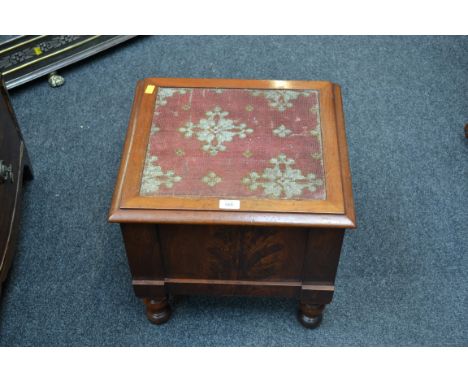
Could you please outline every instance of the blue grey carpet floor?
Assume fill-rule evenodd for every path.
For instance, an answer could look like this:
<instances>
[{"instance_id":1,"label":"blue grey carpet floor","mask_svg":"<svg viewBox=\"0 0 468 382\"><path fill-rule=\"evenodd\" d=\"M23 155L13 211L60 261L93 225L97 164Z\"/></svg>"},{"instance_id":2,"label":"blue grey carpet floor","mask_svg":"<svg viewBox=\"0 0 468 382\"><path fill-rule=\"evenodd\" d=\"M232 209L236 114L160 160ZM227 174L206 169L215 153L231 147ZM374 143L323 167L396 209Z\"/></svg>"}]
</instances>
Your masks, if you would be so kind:
<instances>
[{"instance_id":1,"label":"blue grey carpet floor","mask_svg":"<svg viewBox=\"0 0 468 382\"><path fill-rule=\"evenodd\" d=\"M52 90L44 78L10 92L35 170L35 179L25 187L21 228L16 258L0 304L0 345L150 345L154 346L269 345L279 346L400 345L468 345L467 294L468 274L468 142L462 134L463 125L468 122L468 37L146 37L62 71L67 84ZM288 299L187 297L177 302L172 319L164 326L152 326L145 317L143 304L134 296L119 227L106 221L119 163L136 81L148 76L329 80L342 85L358 224L358 229L347 234L337 277L334 302L328 307L321 327L315 331L305 330L295 319L296 302Z\"/></svg>"}]
</instances>

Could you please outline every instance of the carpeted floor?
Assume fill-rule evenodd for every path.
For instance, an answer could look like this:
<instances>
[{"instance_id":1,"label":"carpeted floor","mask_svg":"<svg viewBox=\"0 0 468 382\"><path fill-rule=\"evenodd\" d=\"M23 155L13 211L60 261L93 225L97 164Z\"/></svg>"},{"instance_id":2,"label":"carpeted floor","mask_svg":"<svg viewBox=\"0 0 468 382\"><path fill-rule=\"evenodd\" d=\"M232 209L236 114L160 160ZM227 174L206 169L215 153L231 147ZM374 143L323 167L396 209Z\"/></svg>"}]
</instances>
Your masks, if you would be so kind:
<instances>
[{"instance_id":1,"label":"carpeted floor","mask_svg":"<svg viewBox=\"0 0 468 382\"><path fill-rule=\"evenodd\" d=\"M468 122L468 37L144 37L61 72L67 81L62 88L51 89L44 78L10 92L34 167L35 178L25 189L18 252L0 304L0 345L145 345L160 346L221 345L328 346L345 345L468 345L468 172L468 140L463 137L463 125ZM322 326L314 331L303 329L295 319L296 302L285 299L186 297L177 302L172 319L165 326L152 326L145 317L143 304L134 296L119 227L106 222L136 81L148 76L331 80L342 85L358 224L358 229L347 234L338 271L335 298L326 312Z\"/></svg>"}]
</instances>

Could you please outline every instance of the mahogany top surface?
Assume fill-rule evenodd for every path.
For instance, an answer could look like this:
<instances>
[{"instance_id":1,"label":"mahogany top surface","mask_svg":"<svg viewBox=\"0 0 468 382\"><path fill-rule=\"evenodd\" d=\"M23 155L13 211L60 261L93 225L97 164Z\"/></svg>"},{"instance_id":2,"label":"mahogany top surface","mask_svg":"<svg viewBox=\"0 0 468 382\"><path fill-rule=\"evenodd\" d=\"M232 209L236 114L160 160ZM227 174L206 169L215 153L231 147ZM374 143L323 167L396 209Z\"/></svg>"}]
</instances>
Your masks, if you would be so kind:
<instances>
[{"instance_id":1,"label":"mahogany top surface","mask_svg":"<svg viewBox=\"0 0 468 382\"><path fill-rule=\"evenodd\" d=\"M113 222L194 223L231 224L263 224L354 227L354 209L339 86L326 82L296 81L148 78L138 83L109 220Z\"/></svg>"}]
</instances>

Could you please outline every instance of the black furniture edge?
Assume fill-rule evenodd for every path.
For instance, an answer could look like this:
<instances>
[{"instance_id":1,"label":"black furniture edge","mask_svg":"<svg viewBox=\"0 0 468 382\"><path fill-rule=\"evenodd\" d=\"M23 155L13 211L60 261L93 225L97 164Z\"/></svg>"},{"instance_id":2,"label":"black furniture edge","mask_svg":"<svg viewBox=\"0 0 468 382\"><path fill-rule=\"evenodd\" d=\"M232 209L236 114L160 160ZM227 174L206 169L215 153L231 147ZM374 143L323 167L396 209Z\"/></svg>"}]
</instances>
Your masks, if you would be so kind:
<instances>
[{"instance_id":1,"label":"black furniture edge","mask_svg":"<svg viewBox=\"0 0 468 382\"><path fill-rule=\"evenodd\" d=\"M0 70L4 78L6 88L11 89L72 64L120 44L137 36L135 35L128 35L124 36L120 35L104 36L94 35L96 36L78 36L83 40L76 43L63 44L62 48L55 51L51 54L44 54L43 56L29 57L24 61L19 62L16 68L14 66L5 70ZM5 55L1 50L8 50L8 56L15 52L14 44L18 44L18 49L34 49L34 46L41 42L47 42L47 39L55 38L56 39L61 36L20 36L9 40L0 45L0 61ZM64 37L79 37L77 36L62 36ZM22 66L26 67L20 68Z\"/></svg>"}]
</instances>

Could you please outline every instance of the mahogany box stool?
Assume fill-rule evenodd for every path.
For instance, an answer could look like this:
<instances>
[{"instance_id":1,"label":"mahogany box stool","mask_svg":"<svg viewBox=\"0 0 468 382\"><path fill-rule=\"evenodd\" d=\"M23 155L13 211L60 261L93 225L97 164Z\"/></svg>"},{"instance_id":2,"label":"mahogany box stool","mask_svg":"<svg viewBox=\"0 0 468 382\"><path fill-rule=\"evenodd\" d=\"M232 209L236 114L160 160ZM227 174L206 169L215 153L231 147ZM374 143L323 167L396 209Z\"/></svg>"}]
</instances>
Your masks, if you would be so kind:
<instances>
[{"instance_id":1,"label":"mahogany box stool","mask_svg":"<svg viewBox=\"0 0 468 382\"><path fill-rule=\"evenodd\" d=\"M299 320L306 327L314 328L320 324L324 307L333 299L335 277L345 230L356 226L340 89L338 85L327 82L249 80L147 78L138 83L109 218L110 222L120 223L136 296L144 298L148 320L159 325L170 318L168 295L209 294L214 295L277 296L299 299Z\"/></svg>"}]
</instances>

